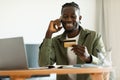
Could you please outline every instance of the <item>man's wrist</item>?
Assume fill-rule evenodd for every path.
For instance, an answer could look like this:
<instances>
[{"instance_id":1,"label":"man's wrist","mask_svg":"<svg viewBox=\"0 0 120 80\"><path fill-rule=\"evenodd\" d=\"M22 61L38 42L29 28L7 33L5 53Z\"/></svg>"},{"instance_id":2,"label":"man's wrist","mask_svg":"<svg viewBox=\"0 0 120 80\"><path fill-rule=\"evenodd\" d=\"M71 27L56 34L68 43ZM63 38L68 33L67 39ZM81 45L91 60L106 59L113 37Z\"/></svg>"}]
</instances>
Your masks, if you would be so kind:
<instances>
[{"instance_id":1,"label":"man's wrist","mask_svg":"<svg viewBox=\"0 0 120 80\"><path fill-rule=\"evenodd\" d=\"M91 55L87 58L86 63L91 63L92 61L92 56Z\"/></svg>"},{"instance_id":2,"label":"man's wrist","mask_svg":"<svg viewBox=\"0 0 120 80\"><path fill-rule=\"evenodd\" d=\"M46 34L45 38L51 38L53 33L49 31L47 31Z\"/></svg>"}]
</instances>

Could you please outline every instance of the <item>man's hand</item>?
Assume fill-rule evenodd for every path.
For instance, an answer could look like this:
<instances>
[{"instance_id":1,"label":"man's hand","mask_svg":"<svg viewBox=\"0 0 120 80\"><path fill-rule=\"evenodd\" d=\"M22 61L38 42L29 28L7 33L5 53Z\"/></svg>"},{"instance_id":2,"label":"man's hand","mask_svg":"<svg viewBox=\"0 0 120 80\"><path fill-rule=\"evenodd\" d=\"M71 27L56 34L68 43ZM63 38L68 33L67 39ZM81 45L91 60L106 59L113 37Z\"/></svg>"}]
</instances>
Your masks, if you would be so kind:
<instances>
[{"instance_id":1,"label":"man's hand","mask_svg":"<svg viewBox=\"0 0 120 80\"><path fill-rule=\"evenodd\" d=\"M91 61L91 58L89 53L88 52L87 48L84 46L78 45L74 45L72 46L73 48L72 49L77 56L79 56L79 57L82 61L89 62Z\"/></svg>"},{"instance_id":2,"label":"man's hand","mask_svg":"<svg viewBox=\"0 0 120 80\"><path fill-rule=\"evenodd\" d=\"M46 33L46 38L51 38L52 34L61 30L61 28L62 28L60 19L55 19L57 20L52 21L54 20L50 21L50 23L48 29Z\"/></svg>"}]
</instances>

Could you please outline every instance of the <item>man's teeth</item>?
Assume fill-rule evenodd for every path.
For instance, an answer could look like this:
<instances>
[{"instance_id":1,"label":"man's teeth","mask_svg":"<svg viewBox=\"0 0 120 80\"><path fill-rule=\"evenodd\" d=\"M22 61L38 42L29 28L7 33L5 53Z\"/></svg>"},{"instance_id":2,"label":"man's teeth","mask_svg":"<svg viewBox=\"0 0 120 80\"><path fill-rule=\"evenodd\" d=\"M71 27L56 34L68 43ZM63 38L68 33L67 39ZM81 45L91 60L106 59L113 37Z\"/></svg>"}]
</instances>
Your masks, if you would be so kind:
<instances>
[{"instance_id":1,"label":"man's teeth","mask_svg":"<svg viewBox=\"0 0 120 80\"><path fill-rule=\"evenodd\" d=\"M73 26L73 24L71 23L67 23L66 26Z\"/></svg>"}]
</instances>

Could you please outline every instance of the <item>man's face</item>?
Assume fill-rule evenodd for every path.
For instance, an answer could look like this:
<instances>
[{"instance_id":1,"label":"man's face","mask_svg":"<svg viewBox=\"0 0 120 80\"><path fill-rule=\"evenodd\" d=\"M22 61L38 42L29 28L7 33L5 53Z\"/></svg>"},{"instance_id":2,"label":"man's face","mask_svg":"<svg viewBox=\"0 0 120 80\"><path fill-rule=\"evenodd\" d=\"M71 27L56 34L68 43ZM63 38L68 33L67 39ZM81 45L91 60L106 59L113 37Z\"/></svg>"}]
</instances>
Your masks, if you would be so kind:
<instances>
[{"instance_id":1,"label":"man's face","mask_svg":"<svg viewBox=\"0 0 120 80\"><path fill-rule=\"evenodd\" d=\"M66 32L71 32L77 28L77 24L78 24L80 19L79 12L75 7L67 7L63 8L61 15L62 24Z\"/></svg>"}]
</instances>

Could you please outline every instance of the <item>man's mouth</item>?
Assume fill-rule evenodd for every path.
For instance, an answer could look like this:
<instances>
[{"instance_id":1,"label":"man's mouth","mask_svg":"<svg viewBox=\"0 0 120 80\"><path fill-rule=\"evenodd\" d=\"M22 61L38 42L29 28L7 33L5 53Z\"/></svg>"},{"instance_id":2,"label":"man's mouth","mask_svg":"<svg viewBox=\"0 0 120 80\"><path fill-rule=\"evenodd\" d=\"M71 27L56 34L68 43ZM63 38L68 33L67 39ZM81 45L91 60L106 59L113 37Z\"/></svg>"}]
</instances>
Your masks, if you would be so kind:
<instances>
[{"instance_id":1,"label":"man's mouth","mask_svg":"<svg viewBox=\"0 0 120 80\"><path fill-rule=\"evenodd\" d=\"M70 27L74 25L71 23L66 23L66 26L70 26Z\"/></svg>"}]
</instances>

